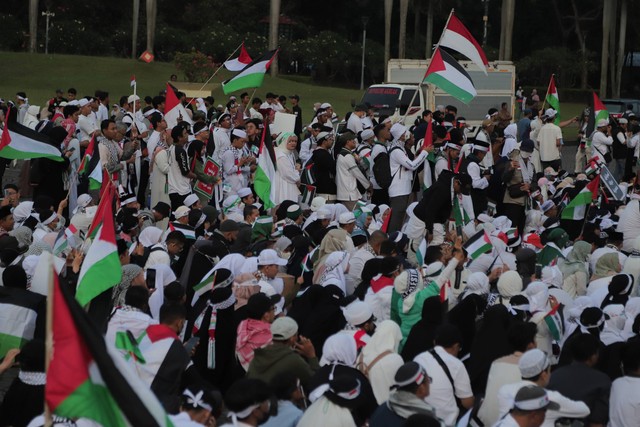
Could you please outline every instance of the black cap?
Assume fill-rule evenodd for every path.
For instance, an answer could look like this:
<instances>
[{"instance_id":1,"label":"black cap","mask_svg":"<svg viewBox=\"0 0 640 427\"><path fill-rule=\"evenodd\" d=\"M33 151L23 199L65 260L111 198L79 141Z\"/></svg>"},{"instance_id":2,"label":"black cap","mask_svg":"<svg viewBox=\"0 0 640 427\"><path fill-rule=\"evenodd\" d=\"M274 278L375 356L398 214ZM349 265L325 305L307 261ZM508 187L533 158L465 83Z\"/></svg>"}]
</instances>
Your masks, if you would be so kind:
<instances>
[{"instance_id":1,"label":"black cap","mask_svg":"<svg viewBox=\"0 0 640 427\"><path fill-rule=\"evenodd\" d=\"M221 232L228 232L239 231L239 226L237 222L229 219L224 221L220 224L219 231Z\"/></svg>"}]
</instances>

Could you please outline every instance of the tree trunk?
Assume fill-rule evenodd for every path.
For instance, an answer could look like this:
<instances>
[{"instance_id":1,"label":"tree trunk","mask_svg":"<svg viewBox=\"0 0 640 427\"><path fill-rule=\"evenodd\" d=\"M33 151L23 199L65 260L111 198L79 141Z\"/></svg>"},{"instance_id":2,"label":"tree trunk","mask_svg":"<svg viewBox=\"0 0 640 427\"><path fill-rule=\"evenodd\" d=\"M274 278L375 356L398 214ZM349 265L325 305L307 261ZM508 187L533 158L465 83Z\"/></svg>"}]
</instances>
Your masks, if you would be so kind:
<instances>
[{"instance_id":1,"label":"tree trunk","mask_svg":"<svg viewBox=\"0 0 640 427\"><path fill-rule=\"evenodd\" d=\"M588 82L588 63L586 43L586 38L581 29L580 24L580 15L576 4L576 0L571 0L572 7L575 21L575 25L574 29L579 42L581 55L581 70L580 79L581 83L580 85L581 89L586 89Z\"/></svg>"},{"instance_id":2,"label":"tree trunk","mask_svg":"<svg viewBox=\"0 0 640 427\"><path fill-rule=\"evenodd\" d=\"M279 33L279 18L280 14L281 0L270 0L270 15L269 38L268 42L269 44L269 49L272 50L277 49L278 45ZM278 72L278 62L277 57L271 64L270 68L271 76L273 77L277 76Z\"/></svg>"},{"instance_id":3,"label":"tree trunk","mask_svg":"<svg viewBox=\"0 0 640 427\"><path fill-rule=\"evenodd\" d=\"M516 0L506 0L507 9L506 12L505 32L504 43L504 61L511 61L512 57L512 52L513 30L514 24L515 4Z\"/></svg>"},{"instance_id":4,"label":"tree trunk","mask_svg":"<svg viewBox=\"0 0 640 427\"><path fill-rule=\"evenodd\" d=\"M419 39L421 19L421 10L419 0L414 0L413 3L414 19L413 42L413 48L415 51L419 51Z\"/></svg>"},{"instance_id":5,"label":"tree trunk","mask_svg":"<svg viewBox=\"0 0 640 427\"><path fill-rule=\"evenodd\" d=\"M612 1L604 1L603 10L603 21L602 41L601 64L600 89L600 98L607 98L608 65L609 47L610 27L612 15Z\"/></svg>"},{"instance_id":6,"label":"tree trunk","mask_svg":"<svg viewBox=\"0 0 640 427\"><path fill-rule=\"evenodd\" d=\"M388 64L390 57L391 35L391 23L393 4L393 0L385 0L384 4L385 18L385 36L384 57L385 77L385 81L388 81Z\"/></svg>"},{"instance_id":7,"label":"tree trunk","mask_svg":"<svg viewBox=\"0 0 640 427\"><path fill-rule=\"evenodd\" d=\"M406 55L406 36L407 18L408 12L409 0L400 0L400 22L399 27L398 56L400 59L404 59Z\"/></svg>"},{"instance_id":8,"label":"tree trunk","mask_svg":"<svg viewBox=\"0 0 640 427\"><path fill-rule=\"evenodd\" d=\"M426 54L425 58L430 58L432 54L433 40L433 4L434 0L427 0L428 2L427 20L426 37Z\"/></svg>"},{"instance_id":9,"label":"tree trunk","mask_svg":"<svg viewBox=\"0 0 640 427\"><path fill-rule=\"evenodd\" d=\"M616 98L620 98L622 73L624 64L627 20L627 0L621 0L620 20L619 39L618 45L617 64L615 65L616 85L613 89L613 96Z\"/></svg>"},{"instance_id":10,"label":"tree trunk","mask_svg":"<svg viewBox=\"0 0 640 427\"><path fill-rule=\"evenodd\" d=\"M133 59L137 59L137 42L138 36L139 18L140 0L133 0L132 26L132 50L131 54Z\"/></svg>"},{"instance_id":11,"label":"tree trunk","mask_svg":"<svg viewBox=\"0 0 640 427\"><path fill-rule=\"evenodd\" d=\"M153 54L154 49L157 14L157 0L146 0L146 10L147 32L147 41L146 50Z\"/></svg>"},{"instance_id":12,"label":"tree trunk","mask_svg":"<svg viewBox=\"0 0 640 427\"><path fill-rule=\"evenodd\" d=\"M618 8L618 0L610 0L612 4L611 5L611 25L609 33L609 73L608 71L609 79L609 93L612 94L615 89L616 85L616 78L617 76L615 68L616 60L616 51L617 53L616 44L616 36L618 32L617 28Z\"/></svg>"},{"instance_id":13,"label":"tree trunk","mask_svg":"<svg viewBox=\"0 0 640 427\"><path fill-rule=\"evenodd\" d=\"M39 4L38 0L30 0L29 3L29 53L35 53L37 49L37 24L39 8Z\"/></svg>"},{"instance_id":14,"label":"tree trunk","mask_svg":"<svg viewBox=\"0 0 640 427\"><path fill-rule=\"evenodd\" d=\"M508 0L502 0L501 11L501 17L500 26L501 24L500 37L498 59L500 60L504 60L505 46L506 22L507 4Z\"/></svg>"}]
</instances>

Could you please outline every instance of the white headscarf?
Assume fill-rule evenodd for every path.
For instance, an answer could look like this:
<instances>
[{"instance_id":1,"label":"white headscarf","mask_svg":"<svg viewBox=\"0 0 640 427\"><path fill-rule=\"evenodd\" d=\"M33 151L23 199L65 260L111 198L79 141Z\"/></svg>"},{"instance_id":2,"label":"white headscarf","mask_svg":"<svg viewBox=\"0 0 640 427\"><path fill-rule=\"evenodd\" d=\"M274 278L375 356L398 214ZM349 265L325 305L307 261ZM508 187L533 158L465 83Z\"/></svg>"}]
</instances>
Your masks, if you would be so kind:
<instances>
[{"instance_id":1,"label":"white headscarf","mask_svg":"<svg viewBox=\"0 0 640 427\"><path fill-rule=\"evenodd\" d=\"M397 353L399 344L402 339L402 335L400 327L394 321L386 320L378 324L375 332L367 344L362 351L363 361L365 365L369 365L377 356L386 351L390 351Z\"/></svg>"},{"instance_id":2,"label":"white headscarf","mask_svg":"<svg viewBox=\"0 0 640 427\"><path fill-rule=\"evenodd\" d=\"M462 295L461 294L461 299L471 294L481 295L485 295L489 294L490 290L490 286L489 281L487 275L481 272L474 272L468 276L466 286Z\"/></svg>"},{"instance_id":3,"label":"white headscarf","mask_svg":"<svg viewBox=\"0 0 640 427\"><path fill-rule=\"evenodd\" d=\"M609 319L605 320L605 325L603 330L600 335L600 341L606 346L618 342L626 341L622 334L625 323L625 307L621 304L609 304L602 309L604 313L609 316Z\"/></svg>"},{"instance_id":4,"label":"white headscarf","mask_svg":"<svg viewBox=\"0 0 640 427\"><path fill-rule=\"evenodd\" d=\"M503 301L503 303L508 303L509 298L522 292L523 284L521 276L515 271L510 270L503 273L499 278L497 284L498 291L501 296L507 298L507 301Z\"/></svg>"},{"instance_id":5,"label":"white headscarf","mask_svg":"<svg viewBox=\"0 0 640 427\"><path fill-rule=\"evenodd\" d=\"M625 315L626 319L622 334L625 339L628 339L636 335L632 329L635 319L640 313L640 297L631 297L627 302L625 306Z\"/></svg>"},{"instance_id":6,"label":"white headscarf","mask_svg":"<svg viewBox=\"0 0 640 427\"><path fill-rule=\"evenodd\" d=\"M149 298L149 306L151 314L154 319L159 320L160 307L164 304L164 287L170 284L171 282L176 281L176 275L168 265L162 264L157 264L152 267L156 270L155 283L155 287L156 289Z\"/></svg>"},{"instance_id":7,"label":"white headscarf","mask_svg":"<svg viewBox=\"0 0 640 427\"><path fill-rule=\"evenodd\" d=\"M213 268L213 270L226 269L230 271L234 277L236 277L245 272L242 267L246 264L247 258L240 254L228 254L221 259ZM252 271L253 272L257 271L257 263L256 265L256 270Z\"/></svg>"},{"instance_id":8,"label":"white headscarf","mask_svg":"<svg viewBox=\"0 0 640 427\"><path fill-rule=\"evenodd\" d=\"M147 226L140 234L139 239L139 243L146 247L150 247L156 244L160 243L163 233L163 232L160 228L153 226Z\"/></svg>"},{"instance_id":9,"label":"white headscarf","mask_svg":"<svg viewBox=\"0 0 640 427\"><path fill-rule=\"evenodd\" d=\"M337 251L331 253L326 259L324 265L325 269L320 277L319 282L322 286L335 285L339 287L346 296L345 277L345 272L348 266L349 258L349 253L341 251Z\"/></svg>"},{"instance_id":10,"label":"white headscarf","mask_svg":"<svg viewBox=\"0 0 640 427\"><path fill-rule=\"evenodd\" d=\"M544 282L538 281L529 284L524 293L528 298L530 302L530 311L532 314L541 311L550 311L549 302L549 293L547 285Z\"/></svg>"},{"instance_id":11,"label":"white headscarf","mask_svg":"<svg viewBox=\"0 0 640 427\"><path fill-rule=\"evenodd\" d=\"M355 367L357 354L356 342L352 335L347 333L338 333L328 337L323 346L323 353L320 363L321 366L338 364L351 367Z\"/></svg>"},{"instance_id":12,"label":"white headscarf","mask_svg":"<svg viewBox=\"0 0 640 427\"><path fill-rule=\"evenodd\" d=\"M403 313L407 313L413 306L415 302L415 298L417 293L425 287L421 276L417 270L410 269L404 271L394 279L394 289L400 296L403 302L403 306L402 309Z\"/></svg>"},{"instance_id":13,"label":"white headscarf","mask_svg":"<svg viewBox=\"0 0 640 427\"><path fill-rule=\"evenodd\" d=\"M542 281L549 286L553 286L560 289L563 287L563 276L560 270L557 266L547 266L542 269Z\"/></svg>"}]
</instances>

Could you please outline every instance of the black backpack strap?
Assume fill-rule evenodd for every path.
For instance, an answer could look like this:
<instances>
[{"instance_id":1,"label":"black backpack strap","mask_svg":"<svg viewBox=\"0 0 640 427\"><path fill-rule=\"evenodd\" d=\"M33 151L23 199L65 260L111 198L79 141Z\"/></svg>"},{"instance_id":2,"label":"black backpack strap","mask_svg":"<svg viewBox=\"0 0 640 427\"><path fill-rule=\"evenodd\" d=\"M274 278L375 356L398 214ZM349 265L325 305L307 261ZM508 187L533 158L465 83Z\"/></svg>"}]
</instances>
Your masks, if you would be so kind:
<instances>
[{"instance_id":1,"label":"black backpack strap","mask_svg":"<svg viewBox=\"0 0 640 427\"><path fill-rule=\"evenodd\" d=\"M437 353L434 348L428 351L440 366L444 372L451 384L453 390L453 394L457 405L462 415L466 410L462 404L460 399L456 396L455 391L455 387L454 380L448 367L442 358Z\"/></svg>"}]
</instances>

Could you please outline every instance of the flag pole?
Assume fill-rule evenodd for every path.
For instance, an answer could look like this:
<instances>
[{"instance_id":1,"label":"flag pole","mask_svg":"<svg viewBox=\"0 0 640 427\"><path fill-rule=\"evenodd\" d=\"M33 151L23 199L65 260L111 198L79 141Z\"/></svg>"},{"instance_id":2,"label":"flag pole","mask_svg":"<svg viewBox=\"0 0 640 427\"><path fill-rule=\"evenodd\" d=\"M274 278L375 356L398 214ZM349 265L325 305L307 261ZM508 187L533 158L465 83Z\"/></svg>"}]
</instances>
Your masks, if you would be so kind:
<instances>
[{"instance_id":1,"label":"flag pole","mask_svg":"<svg viewBox=\"0 0 640 427\"><path fill-rule=\"evenodd\" d=\"M45 373L48 373L53 350L53 338L52 334L53 316L53 301L54 295L52 271L54 267L52 262L49 269L47 298L46 307L46 326L45 349ZM45 391L44 408L44 427L51 427L53 424L53 419L51 411L46 400L46 393Z\"/></svg>"},{"instance_id":2,"label":"flag pole","mask_svg":"<svg viewBox=\"0 0 640 427\"><path fill-rule=\"evenodd\" d=\"M200 91L202 91L206 85L210 82L224 65L218 67L207 81L203 84L199 90ZM244 42L244 40L229 56L223 63L226 62L231 59L236 52L240 49ZM185 108L192 103L192 102L194 98L191 98L188 102Z\"/></svg>"},{"instance_id":3,"label":"flag pole","mask_svg":"<svg viewBox=\"0 0 640 427\"><path fill-rule=\"evenodd\" d=\"M438 49L451 17L456 9L452 8L439 39L432 51L432 55L429 61L429 65L433 58L434 53ZM424 78L419 82L417 90L414 93L403 117L401 122L405 121L418 93L421 89L423 85Z\"/></svg>"},{"instance_id":4,"label":"flag pole","mask_svg":"<svg viewBox=\"0 0 640 427\"><path fill-rule=\"evenodd\" d=\"M550 81L548 86L547 91L544 98L543 99L543 103L539 111L543 111L544 110L544 106L546 102L546 99L549 93L549 90L551 83L554 79L555 73L552 73Z\"/></svg>"}]
</instances>

